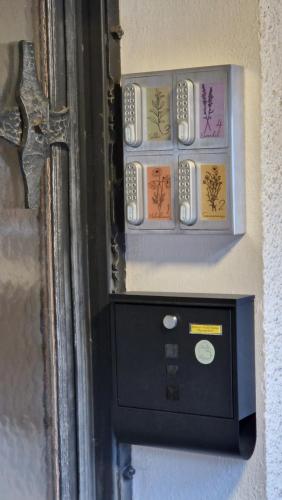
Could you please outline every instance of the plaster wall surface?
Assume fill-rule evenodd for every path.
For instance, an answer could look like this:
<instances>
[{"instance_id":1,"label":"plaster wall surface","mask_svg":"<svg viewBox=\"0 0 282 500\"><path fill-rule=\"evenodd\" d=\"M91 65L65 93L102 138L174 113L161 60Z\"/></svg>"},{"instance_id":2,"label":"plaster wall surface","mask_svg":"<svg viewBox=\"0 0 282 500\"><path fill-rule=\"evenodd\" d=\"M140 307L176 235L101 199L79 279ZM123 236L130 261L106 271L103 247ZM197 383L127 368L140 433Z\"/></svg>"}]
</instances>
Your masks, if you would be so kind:
<instances>
[{"instance_id":1,"label":"plaster wall surface","mask_svg":"<svg viewBox=\"0 0 282 500\"><path fill-rule=\"evenodd\" d=\"M263 241L263 254L264 266L263 270L264 286L264 307L266 402L265 414L266 430L267 499L282 499L282 484L281 480L282 460L282 398L281 394L282 380L281 362L282 358L282 321L281 317L282 303L282 200L281 192L282 182L281 160L282 156L282 135L281 131L282 109L282 61L281 57L282 37L282 4L280 0L261 0L261 52L262 74L262 126L261 130L262 150L261 168L262 172Z\"/></svg>"},{"instance_id":2,"label":"plaster wall surface","mask_svg":"<svg viewBox=\"0 0 282 500\"><path fill-rule=\"evenodd\" d=\"M258 438L256 449L252 459L246 463L236 459L214 457L193 453L134 446L133 461L137 471L134 481L134 500L236 500L266 499L264 435L264 371L262 317L262 242L260 164L260 56L259 33L259 4L257 0L213 0L209 2L205 0L146 0L142 2L121 0L121 23L125 33L122 42L122 73L233 63L245 66L245 115L247 230L245 237L235 239L225 236L192 236L180 237L147 235L143 237L134 235L127 239L127 289L133 291L171 291L175 292L246 293L256 294L256 355Z\"/></svg>"},{"instance_id":3,"label":"plaster wall surface","mask_svg":"<svg viewBox=\"0 0 282 500\"><path fill-rule=\"evenodd\" d=\"M20 172L16 148L1 139L0 146L0 340L0 500L43 500L47 498L46 449L46 440L44 424L43 387L43 360L41 322L41 301L39 221L37 211L24 209L23 183ZM34 31L33 0L1 0L0 31L0 108L15 105L14 94L18 71L18 51L15 43L21 39L32 40Z\"/></svg>"}]
</instances>

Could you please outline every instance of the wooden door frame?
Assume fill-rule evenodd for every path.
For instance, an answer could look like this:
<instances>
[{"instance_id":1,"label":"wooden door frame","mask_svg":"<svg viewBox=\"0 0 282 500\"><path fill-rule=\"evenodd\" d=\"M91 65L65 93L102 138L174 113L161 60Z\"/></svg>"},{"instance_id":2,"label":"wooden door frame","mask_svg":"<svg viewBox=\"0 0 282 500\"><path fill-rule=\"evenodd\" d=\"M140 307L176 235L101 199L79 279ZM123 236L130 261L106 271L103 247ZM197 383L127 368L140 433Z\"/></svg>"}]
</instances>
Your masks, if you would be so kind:
<instances>
[{"instance_id":1,"label":"wooden door frame","mask_svg":"<svg viewBox=\"0 0 282 500\"><path fill-rule=\"evenodd\" d=\"M64 500L131 500L133 487L125 471L131 460L131 446L116 443L111 424L111 394L112 390L110 332L108 309L109 291L121 292L125 289L124 261L122 177L120 70L119 0L40 0L41 73L45 91L49 96L52 108L68 106L71 114L71 139L69 152L55 145L45 171L42 201L42 215L45 221L43 243L44 267L44 320L49 329L44 341L45 355L47 436L49 441L49 473L54 480L50 483L50 498Z\"/></svg>"}]
</instances>

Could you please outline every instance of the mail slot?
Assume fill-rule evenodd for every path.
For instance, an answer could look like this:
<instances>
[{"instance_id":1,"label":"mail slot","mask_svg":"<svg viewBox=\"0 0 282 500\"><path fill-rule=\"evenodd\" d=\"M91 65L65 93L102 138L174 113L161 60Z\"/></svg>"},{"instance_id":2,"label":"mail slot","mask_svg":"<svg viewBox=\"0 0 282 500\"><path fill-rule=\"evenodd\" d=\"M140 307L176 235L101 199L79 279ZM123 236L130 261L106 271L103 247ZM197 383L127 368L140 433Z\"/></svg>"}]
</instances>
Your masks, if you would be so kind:
<instances>
[{"instance_id":1,"label":"mail slot","mask_svg":"<svg viewBox=\"0 0 282 500\"><path fill-rule=\"evenodd\" d=\"M122 442L191 449L222 454L229 454L249 458L254 450L256 435L254 350L254 296L170 295L134 294L127 293L120 295L112 295L112 333L114 394L113 403L113 424L117 438Z\"/></svg>"}]
</instances>

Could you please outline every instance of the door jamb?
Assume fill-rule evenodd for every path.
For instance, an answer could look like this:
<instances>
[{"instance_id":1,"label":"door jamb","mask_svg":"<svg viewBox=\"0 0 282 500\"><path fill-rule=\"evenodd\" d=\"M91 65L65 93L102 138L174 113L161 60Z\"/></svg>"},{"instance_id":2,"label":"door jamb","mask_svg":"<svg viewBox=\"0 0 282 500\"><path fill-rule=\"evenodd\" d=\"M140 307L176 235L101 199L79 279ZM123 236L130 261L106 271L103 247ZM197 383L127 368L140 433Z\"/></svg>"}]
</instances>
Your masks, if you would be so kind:
<instances>
[{"instance_id":1,"label":"door jamb","mask_svg":"<svg viewBox=\"0 0 282 500\"><path fill-rule=\"evenodd\" d=\"M108 304L109 291L122 292L125 287L124 242L123 238L122 161L120 122L120 62L118 0L40 0L41 34L41 57L43 84L53 106L69 106L71 118L71 132L70 151L54 146L45 173L45 188L42 202L46 233L45 246L45 321L48 321L49 335L45 343L45 368L47 395L47 422L51 422L52 431L50 441L51 459L48 464L54 478L49 497L64 500L94 500L130 500L132 496L132 483L124 472L131 463L131 446L116 443L111 426L111 364Z\"/></svg>"}]
</instances>

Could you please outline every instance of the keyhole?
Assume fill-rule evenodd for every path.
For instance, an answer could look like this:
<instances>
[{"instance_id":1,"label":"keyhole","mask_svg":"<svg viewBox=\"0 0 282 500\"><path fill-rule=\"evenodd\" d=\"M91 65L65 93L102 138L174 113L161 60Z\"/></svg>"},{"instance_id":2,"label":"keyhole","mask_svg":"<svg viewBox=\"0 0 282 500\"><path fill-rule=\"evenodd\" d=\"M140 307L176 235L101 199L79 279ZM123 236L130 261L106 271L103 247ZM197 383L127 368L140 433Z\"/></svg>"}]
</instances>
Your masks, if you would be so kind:
<instances>
[{"instance_id":1,"label":"keyhole","mask_svg":"<svg viewBox=\"0 0 282 500\"><path fill-rule=\"evenodd\" d=\"M35 133L39 135L43 135L43 133L41 127L39 125L35 125L33 128Z\"/></svg>"}]
</instances>

